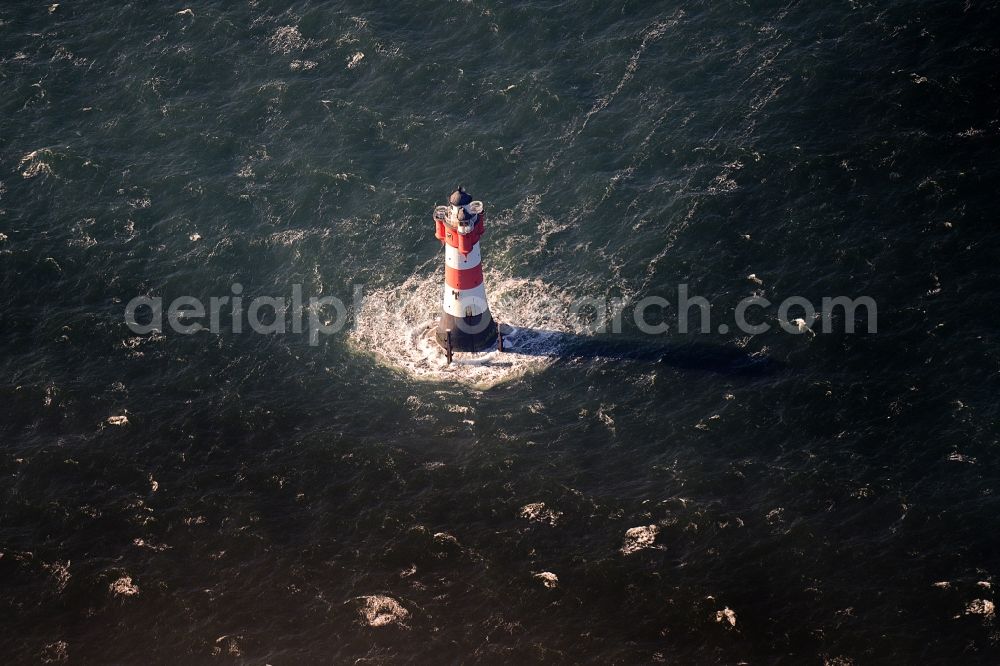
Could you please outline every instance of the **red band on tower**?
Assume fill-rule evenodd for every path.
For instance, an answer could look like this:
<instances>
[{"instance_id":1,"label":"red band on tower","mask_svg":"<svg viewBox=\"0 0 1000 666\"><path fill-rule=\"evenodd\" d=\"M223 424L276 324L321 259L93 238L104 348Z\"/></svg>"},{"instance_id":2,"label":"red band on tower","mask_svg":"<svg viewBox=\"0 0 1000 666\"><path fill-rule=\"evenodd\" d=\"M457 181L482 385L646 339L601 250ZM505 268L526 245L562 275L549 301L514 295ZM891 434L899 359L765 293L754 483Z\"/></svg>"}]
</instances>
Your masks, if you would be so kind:
<instances>
[{"instance_id":1,"label":"red band on tower","mask_svg":"<svg viewBox=\"0 0 1000 666\"><path fill-rule=\"evenodd\" d=\"M477 265L468 269L456 269L446 265L445 274L446 284L450 287L461 290L473 288L483 283L483 274L481 265Z\"/></svg>"}]
</instances>

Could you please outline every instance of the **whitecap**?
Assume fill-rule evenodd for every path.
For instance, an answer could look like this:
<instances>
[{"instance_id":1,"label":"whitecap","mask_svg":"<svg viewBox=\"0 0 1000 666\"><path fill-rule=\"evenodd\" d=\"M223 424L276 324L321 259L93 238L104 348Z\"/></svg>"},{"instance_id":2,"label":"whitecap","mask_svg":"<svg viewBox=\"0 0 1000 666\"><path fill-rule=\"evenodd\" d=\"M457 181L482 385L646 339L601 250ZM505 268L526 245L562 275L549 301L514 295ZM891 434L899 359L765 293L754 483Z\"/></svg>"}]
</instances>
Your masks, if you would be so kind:
<instances>
[{"instance_id":1,"label":"whitecap","mask_svg":"<svg viewBox=\"0 0 1000 666\"><path fill-rule=\"evenodd\" d=\"M438 532L433 535L434 540L440 543L446 543L458 546L460 545L456 537L445 532Z\"/></svg>"},{"instance_id":2,"label":"whitecap","mask_svg":"<svg viewBox=\"0 0 1000 666\"><path fill-rule=\"evenodd\" d=\"M365 603L359 610L360 617L371 627L380 627L395 624L402 626L411 613L396 600L390 597L382 595L360 597Z\"/></svg>"},{"instance_id":3,"label":"whitecap","mask_svg":"<svg viewBox=\"0 0 1000 666\"><path fill-rule=\"evenodd\" d=\"M224 635L217 638L215 642L216 643L211 652L212 656L218 656L222 654L224 644L226 648L226 653L230 656L238 657L242 654L237 640L243 636L234 636Z\"/></svg>"},{"instance_id":4,"label":"whitecap","mask_svg":"<svg viewBox=\"0 0 1000 666\"><path fill-rule=\"evenodd\" d=\"M968 615L981 615L988 618L992 618L995 614L995 606L992 601L984 599L974 599L967 604L965 612Z\"/></svg>"},{"instance_id":5,"label":"whitecap","mask_svg":"<svg viewBox=\"0 0 1000 666\"><path fill-rule=\"evenodd\" d=\"M287 54L295 50L301 50L308 44L302 36L298 29L293 26L282 26L275 30L275 31L268 40L269 47L272 52L277 53Z\"/></svg>"},{"instance_id":6,"label":"whitecap","mask_svg":"<svg viewBox=\"0 0 1000 666\"><path fill-rule=\"evenodd\" d=\"M50 175L53 173L50 165L42 159L52 155L51 151L47 149L40 149L30 152L24 155L19 162L18 168L25 168L22 172L22 178L29 179L41 175Z\"/></svg>"},{"instance_id":7,"label":"whitecap","mask_svg":"<svg viewBox=\"0 0 1000 666\"><path fill-rule=\"evenodd\" d=\"M557 575L551 572L543 571L533 575L533 578L540 580L545 587L551 589L558 587L559 580Z\"/></svg>"},{"instance_id":8,"label":"whitecap","mask_svg":"<svg viewBox=\"0 0 1000 666\"><path fill-rule=\"evenodd\" d=\"M957 462L971 464L973 465L977 463L977 459L973 457L962 454L958 452L953 452L948 456L947 460L953 462Z\"/></svg>"},{"instance_id":9,"label":"whitecap","mask_svg":"<svg viewBox=\"0 0 1000 666\"><path fill-rule=\"evenodd\" d=\"M70 561L64 563L56 561L50 564L43 564L42 568L48 572L55 580L56 588L59 593L63 592L71 579L71 575L69 571Z\"/></svg>"},{"instance_id":10,"label":"whitecap","mask_svg":"<svg viewBox=\"0 0 1000 666\"><path fill-rule=\"evenodd\" d=\"M542 502L528 503L520 509L519 516L532 522L546 522L551 525L555 525L559 519L563 515L560 511L555 511L549 508Z\"/></svg>"},{"instance_id":11,"label":"whitecap","mask_svg":"<svg viewBox=\"0 0 1000 666\"><path fill-rule=\"evenodd\" d=\"M716 622L719 623L728 622L731 628L736 626L736 613L728 607L716 612Z\"/></svg>"},{"instance_id":12,"label":"whitecap","mask_svg":"<svg viewBox=\"0 0 1000 666\"><path fill-rule=\"evenodd\" d=\"M40 655L40 659L42 663L63 663L69 661L68 644L65 640L59 640L50 644L46 644L43 648Z\"/></svg>"},{"instance_id":13,"label":"whitecap","mask_svg":"<svg viewBox=\"0 0 1000 666\"><path fill-rule=\"evenodd\" d=\"M654 542L656 537L659 532L659 526L655 525L639 526L628 529L625 534L624 543L621 549L622 554L629 555L640 550L653 547Z\"/></svg>"},{"instance_id":14,"label":"whitecap","mask_svg":"<svg viewBox=\"0 0 1000 666\"><path fill-rule=\"evenodd\" d=\"M123 576L109 584L109 588L116 596L134 596L139 594L139 587L135 584L130 576Z\"/></svg>"},{"instance_id":15,"label":"whitecap","mask_svg":"<svg viewBox=\"0 0 1000 666\"><path fill-rule=\"evenodd\" d=\"M347 68L352 69L356 67L365 57L364 53L360 52L356 52L349 57L347 63Z\"/></svg>"}]
</instances>

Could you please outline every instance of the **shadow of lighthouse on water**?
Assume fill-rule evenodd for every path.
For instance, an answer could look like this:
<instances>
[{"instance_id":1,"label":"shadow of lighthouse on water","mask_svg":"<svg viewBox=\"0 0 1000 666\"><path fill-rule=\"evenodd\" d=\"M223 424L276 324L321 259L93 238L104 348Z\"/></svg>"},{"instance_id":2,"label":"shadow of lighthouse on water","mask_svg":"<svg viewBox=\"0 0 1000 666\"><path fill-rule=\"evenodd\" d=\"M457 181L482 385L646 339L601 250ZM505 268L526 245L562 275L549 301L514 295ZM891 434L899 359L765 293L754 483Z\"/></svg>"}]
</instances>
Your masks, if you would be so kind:
<instances>
[{"instance_id":1,"label":"shadow of lighthouse on water","mask_svg":"<svg viewBox=\"0 0 1000 666\"><path fill-rule=\"evenodd\" d=\"M583 335L536 328L521 328L511 329L501 324L501 334L507 329L503 354L583 360L597 359L660 364L681 369L739 376L763 376L781 370L781 363L772 358L729 346L695 341L682 343L650 342L629 338L617 338Z\"/></svg>"}]
</instances>

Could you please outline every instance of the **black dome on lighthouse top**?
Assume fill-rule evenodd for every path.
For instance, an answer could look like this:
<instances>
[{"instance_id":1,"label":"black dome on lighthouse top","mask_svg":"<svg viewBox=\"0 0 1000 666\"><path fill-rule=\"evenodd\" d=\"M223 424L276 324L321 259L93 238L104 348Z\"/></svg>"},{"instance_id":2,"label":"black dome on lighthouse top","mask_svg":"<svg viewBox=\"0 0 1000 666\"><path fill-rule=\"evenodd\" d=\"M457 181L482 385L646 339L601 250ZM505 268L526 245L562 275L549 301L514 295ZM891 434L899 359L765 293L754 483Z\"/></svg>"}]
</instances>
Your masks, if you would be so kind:
<instances>
[{"instance_id":1,"label":"black dome on lighthouse top","mask_svg":"<svg viewBox=\"0 0 1000 666\"><path fill-rule=\"evenodd\" d=\"M472 202L472 197L466 192L462 186L460 186L450 195L449 200L451 205L460 206L464 206Z\"/></svg>"}]
</instances>

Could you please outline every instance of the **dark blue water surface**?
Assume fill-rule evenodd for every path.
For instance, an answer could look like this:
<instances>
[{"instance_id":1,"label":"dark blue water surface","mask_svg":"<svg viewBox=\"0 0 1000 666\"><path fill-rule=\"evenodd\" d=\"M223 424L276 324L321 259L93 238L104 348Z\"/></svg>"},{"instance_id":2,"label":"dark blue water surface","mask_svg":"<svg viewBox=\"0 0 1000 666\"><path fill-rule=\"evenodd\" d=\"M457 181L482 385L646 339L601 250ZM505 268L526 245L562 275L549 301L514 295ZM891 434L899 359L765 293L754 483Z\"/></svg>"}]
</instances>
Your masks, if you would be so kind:
<instances>
[{"instance_id":1,"label":"dark blue water surface","mask_svg":"<svg viewBox=\"0 0 1000 666\"><path fill-rule=\"evenodd\" d=\"M0 649L4 663L349 663L996 664L1000 632L992 605L1000 582L1000 415L997 191L1000 126L998 3L985 1L587 2L143 2L18 0L0 5ZM878 304L878 332L846 334L842 315L829 333L791 335L778 329L775 311L757 311L771 332L643 336L627 316L622 335L577 339L558 356L476 385L391 362L400 338L392 322L351 311L349 328L310 346L307 335L133 333L124 322L125 305L135 296L226 296L240 282L246 296L333 295L350 300L354 284L378 298L433 287L417 308L436 313L442 255L429 214L459 181L485 202L490 215L482 249L489 289L520 294L674 299L679 282L713 302L713 330L744 297L871 296ZM516 297L507 318L529 318L537 302Z\"/></svg>"}]
</instances>

